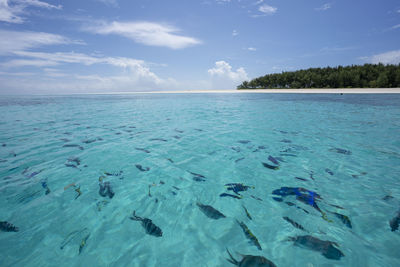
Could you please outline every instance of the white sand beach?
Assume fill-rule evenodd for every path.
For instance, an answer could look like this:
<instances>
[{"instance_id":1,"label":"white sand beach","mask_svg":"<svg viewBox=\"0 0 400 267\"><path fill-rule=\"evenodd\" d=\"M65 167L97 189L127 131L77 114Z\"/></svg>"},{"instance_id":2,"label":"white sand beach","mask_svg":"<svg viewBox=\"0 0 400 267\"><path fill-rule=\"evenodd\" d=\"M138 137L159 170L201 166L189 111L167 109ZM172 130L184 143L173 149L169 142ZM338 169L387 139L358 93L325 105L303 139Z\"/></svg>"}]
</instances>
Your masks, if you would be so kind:
<instances>
[{"instance_id":1,"label":"white sand beach","mask_svg":"<svg viewBox=\"0 0 400 267\"><path fill-rule=\"evenodd\" d=\"M134 93L142 93L146 94L163 93L174 93L178 94L189 93L306 93L304 94L311 93L315 93L322 94L320 93L334 94L338 93L349 94L389 94L400 93L400 88L350 88L352 89L345 88L341 88L333 89L327 88L329 89L264 89L242 90L191 90L169 91L159 91L137 92L131 92Z\"/></svg>"}]
</instances>

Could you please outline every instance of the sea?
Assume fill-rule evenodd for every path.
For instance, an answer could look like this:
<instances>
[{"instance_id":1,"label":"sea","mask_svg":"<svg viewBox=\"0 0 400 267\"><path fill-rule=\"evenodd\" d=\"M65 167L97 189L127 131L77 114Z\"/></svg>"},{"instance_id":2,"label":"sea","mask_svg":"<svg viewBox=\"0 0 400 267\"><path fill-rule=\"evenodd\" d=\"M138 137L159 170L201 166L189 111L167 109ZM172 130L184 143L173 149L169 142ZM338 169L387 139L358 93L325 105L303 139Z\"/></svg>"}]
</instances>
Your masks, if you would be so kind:
<instances>
[{"instance_id":1,"label":"sea","mask_svg":"<svg viewBox=\"0 0 400 267\"><path fill-rule=\"evenodd\" d=\"M0 242L0 266L235 266L400 266L400 213L400 94L232 94L155 94L36 96L0 96Z\"/></svg>"}]
</instances>

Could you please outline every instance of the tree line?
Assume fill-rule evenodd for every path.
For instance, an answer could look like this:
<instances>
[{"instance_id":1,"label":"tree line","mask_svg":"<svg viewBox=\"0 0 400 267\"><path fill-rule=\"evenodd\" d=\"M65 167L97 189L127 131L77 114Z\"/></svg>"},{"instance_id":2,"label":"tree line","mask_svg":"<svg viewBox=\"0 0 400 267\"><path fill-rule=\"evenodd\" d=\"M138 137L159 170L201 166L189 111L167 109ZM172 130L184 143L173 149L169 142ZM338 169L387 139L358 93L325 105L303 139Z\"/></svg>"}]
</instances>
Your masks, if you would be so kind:
<instances>
[{"instance_id":1,"label":"tree line","mask_svg":"<svg viewBox=\"0 0 400 267\"><path fill-rule=\"evenodd\" d=\"M400 88L400 64L396 65L372 64L359 65L318 68L312 68L290 72L285 72L273 74L269 74L253 79L249 81L245 81L236 88L239 89L257 89L280 88Z\"/></svg>"}]
</instances>

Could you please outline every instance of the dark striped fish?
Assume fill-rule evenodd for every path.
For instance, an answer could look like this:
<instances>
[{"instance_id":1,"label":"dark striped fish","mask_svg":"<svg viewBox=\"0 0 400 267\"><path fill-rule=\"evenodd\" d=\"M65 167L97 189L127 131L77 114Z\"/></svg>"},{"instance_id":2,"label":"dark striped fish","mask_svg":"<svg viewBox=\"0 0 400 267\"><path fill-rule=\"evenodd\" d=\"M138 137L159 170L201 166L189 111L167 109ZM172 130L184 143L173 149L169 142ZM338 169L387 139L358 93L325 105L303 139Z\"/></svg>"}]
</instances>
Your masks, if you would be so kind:
<instances>
[{"instance_id":1,"label":"dark striped fish","mask_svg":"<svg viewBox=\"0 0 400 267\"><path fill-rule=\"evenodd\" d=\"M274 156L269 155L268 160L277 165L279 165L279 164L278 160L273 157Z\"/></svg>"},{"instance_id":2,"label":"dark striped fish","mask_svg":"<svg viewBox=\"0 0 400 267\"><path fill-rule=\"evenodd\" d=\"M400 222L400 211L399 211L396 216L392 219L390 220L389 224L391 228L392 233L393 232L397 230L398 230Z\"/></svg>"},{"instance_id":3,"label":"dark striped fish","mask_svg":"<svg viewBox=\"0 0 400 267\"><path fill-rule=\"evenodd\" d=\"M6 221L0 221L0 231L9 232L17 232L19 231L18 227L15 226L10 223L9 223Z\"/></svg>"},{"instance_id":4,"label":"dark striped fish","mask_svg":"<svg viewBox=\"0 0 400 267\"><path fill-rule=\"evenodd\" d=\"M301 225L287 217L284 217L282 218L291 224L296 228L307 232L302 225Z\"/></svg>"},{"instance_id":5,"label":"dark striped fish","mask_svg":"<svg viewBox=\"0 0 400 267\"><path fill-rule=\"evenodd\" d=\"M242 196L238 196L226 193L223 193L218 196L223 197L230 197L238 199L242 199Z\"/></svg>"},{"instance_id":6,"label":"dark striped fish","mask_svg":"<svg viewBox=\"0 0 400 267\"><path fill-rule=\"evenodd\" d=\"M279 166L275 166L262 162L262 165L266 168L274 170L278 170L279 168Z\"/></svg>"},{"instance_id":7,"label":"dark striped fish","mask_svg":"<svg viewBox=\"0 0 400 267\"><path fill-rule=\"evenodd\" d=\"M62 146L65 147L76 147L80 149L80 150L84 150L85 149L81 146L77 144L66 144Z\"/></svg>"},{"instance_id":8,"label":"dark striped fish","mask_svg":"<svg viewBox=\"0 0 400 267\"><path fill-rule=\"evenodd\" d=\"M146 218L142 218L138 216L135 215L135 211L133 211L133 216L129 218L132 220L139 221L141 221L143 228L145 228L147 234L152 235L157 237L161 237L163 233L161 229L153 223L151 219Z\"/></svg>"},{"instance_id":9,"label":"dark striped fish","mask_svg":"<svg viewBox=\"0 0 400 267\"><path fill-rule=\"evenodd\" d=\"M138 164L136 164L135 167L141 171L144 172L144 171L148 171L151 169L148 167L143 167L142 165Z\"/></svg>"},{"instance_id":10,"label":"dark striped fish","mask_svg":"<svg viewBox=\"0 0 400 267\"><path fill-rule=\"evenodd\" d=\"M307 236L303 236L289 237L288 239L289 241L293 241L296 246L303 247L312 250L320 252L323 256L329 259L335 260L339 260L345 255L338 249L333 245L339 246L337 244L337 243L330 241L324 241L309 235L305 235Z\"/></svg>"},{"instance_id":11,"label":"dark striped fish","mask_svg":"<svg viewBox=\"0 0 400 267\"><path fill-rule=\"evenodd\" d=\"M242 205L243 208L245 212L247 217L251 220L252 220L252 218L248 211L244 205Z\"/></svg>"},{"instance_id":12,"label":"dark striped fish","mask_svg":"<svg viewBox=\"0 0 400 267\"><path fill-rule=\"evenodd\" d=\"M90 233L82 239L80 245L79 249L79 253L80 255L83 249L86 244L86 242L90 235Z\"/></svg>"},{"instance_id":13,"label":"dark striped fish","mask_svg":"<svg viewBox=\"0 0 400 267\"><path fill-rule=\"evenodd\" d=\"M136 150L145 152L146 153L150 153L150 151L143 148L135 148Z\"/></svg>"},{"instance_id":14,"label":"dark striped fish","mask_svg":"<svg viewBox=\"0 0 400 267\"><path fill-rule=\"evenodd\" d=\"M262 250L262 248L258 240L254 234L248 229L247 225L242 222L240 222L237 220L236 220L238 224L239 224L243 231L246 237L260 250Z\"/></svg>"},{"instance_id":15,"label":"dark striped fish","mask_svg":"<svg viewBox=\"0 0 400 267\"><path fill-rule=\"evenodd\" d=\"M264 257L260 256L246 255L242 255L242 258L240 262L235 259L227 249L227 251L230 257L231 258L226 260L233 264L242 267L276 267L276 265L272 262Z\"/></svg>"},{"instance_id":16,"label":"dark striped fish","mask_svg":"<svg viewBox=\"0 0 400 267\"><path fill-rule=\"evenodd\" d=\"M85 239L81 239L83 237L81 236L87 236L90 234L87 228L85 228L81 230L77 230L70 233L68 235L62 242L60 246L60 248L61 250L70 243L72 242L73 243L77 242L80 238L82 244L82 241Z\"/></svg>"},{"instance_id":17,"label":"dark striped fish","mask_svg":"<svg viewBox=\"0 0 400 267\"><path fill-rule=\"evenodd\" d=\"M342 223L346 225L348 228L352 228L352 225L350 220L349 217L335 212L330 212L333 214L342 221Z\"/></svg>"},{"instance_id":18,"label":"dark striped fish","mask_svg":"<svg viewBox=\"0 0 400 267\"><path fill-rule=\"evenodd\" d=\"M211 206L207 205L204 205L198 202L197 201L197 205L202 212L208 217L214 219L216 219L225 218L226 216Z\"/></svg>"}]
</instances>

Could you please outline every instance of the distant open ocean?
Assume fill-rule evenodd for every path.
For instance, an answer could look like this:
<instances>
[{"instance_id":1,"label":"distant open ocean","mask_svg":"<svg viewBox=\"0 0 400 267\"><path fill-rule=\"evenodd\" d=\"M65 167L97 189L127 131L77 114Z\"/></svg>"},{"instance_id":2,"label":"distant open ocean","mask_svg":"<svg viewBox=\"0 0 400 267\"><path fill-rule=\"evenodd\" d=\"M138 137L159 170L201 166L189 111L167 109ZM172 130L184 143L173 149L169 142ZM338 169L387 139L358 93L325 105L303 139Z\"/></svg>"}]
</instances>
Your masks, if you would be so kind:
<instances>
[{"instance_id":1,"label":"distant open ocean","mask_svg":"<svg viewBox=\"0 0 400 267\"><path fill-rule=\"evenodd\" d=\"M400 266L400 229L395 229L400 220L400 94L306 94L164 94L0 97L0 223L0 266L231 266L227 249L239 263L245 255L263 256L278 266Z\"/></svg>"}]
</instances>

